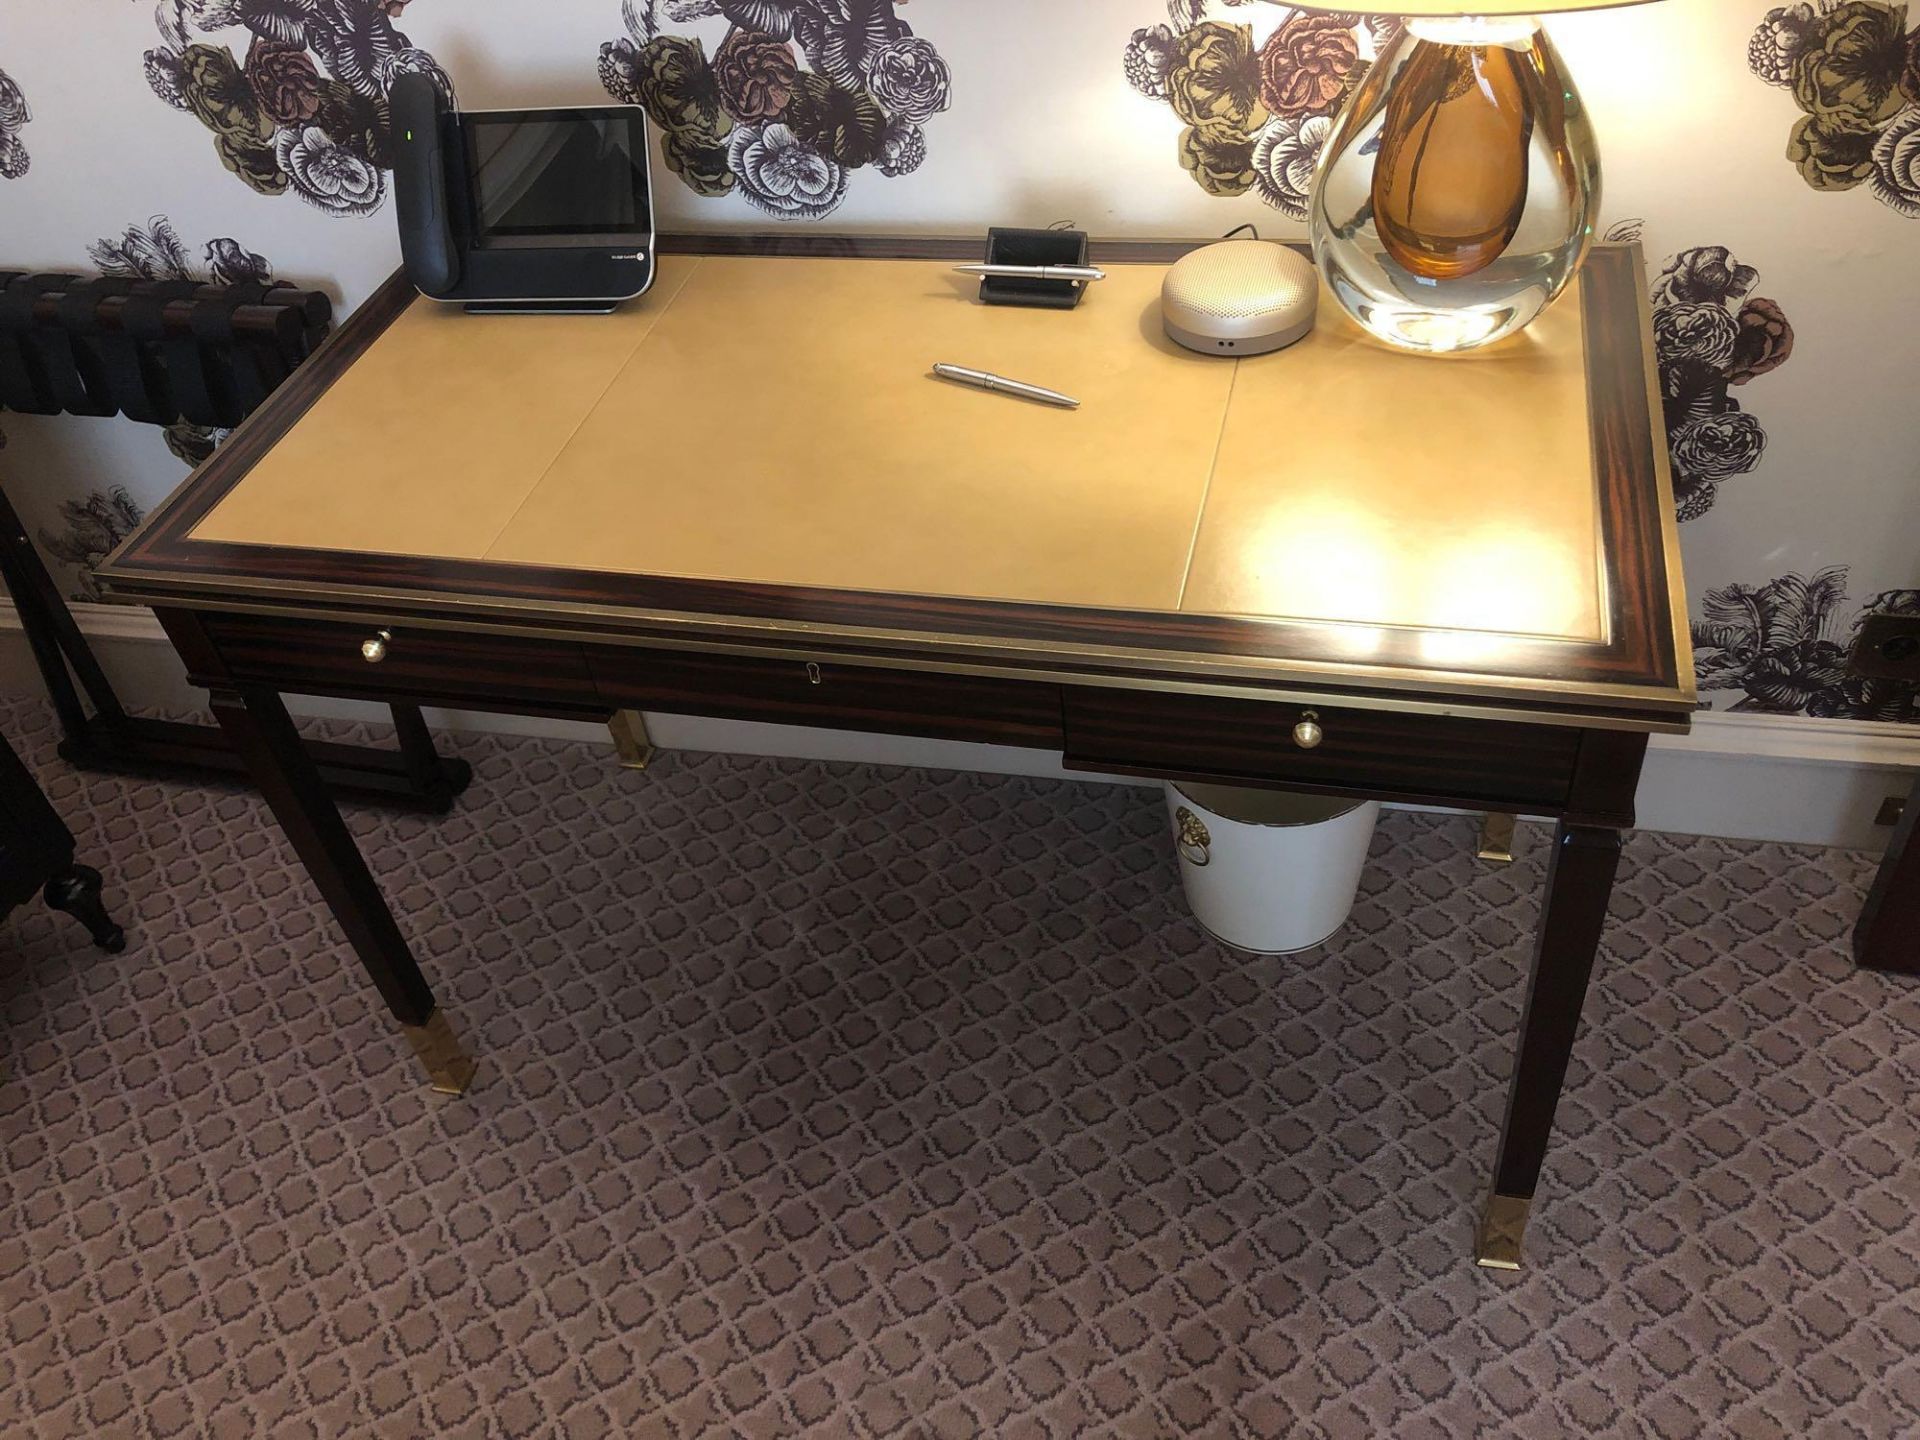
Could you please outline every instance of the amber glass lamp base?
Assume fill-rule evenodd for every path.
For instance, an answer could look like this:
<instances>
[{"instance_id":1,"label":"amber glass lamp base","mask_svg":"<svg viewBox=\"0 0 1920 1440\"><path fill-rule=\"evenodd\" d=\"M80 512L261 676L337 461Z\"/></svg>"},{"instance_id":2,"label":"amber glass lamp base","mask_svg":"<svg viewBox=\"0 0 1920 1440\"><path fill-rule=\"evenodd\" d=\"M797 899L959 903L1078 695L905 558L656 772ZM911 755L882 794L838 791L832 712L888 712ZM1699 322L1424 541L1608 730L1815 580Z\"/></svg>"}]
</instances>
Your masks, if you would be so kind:
<instances>
[{"instance_id":1,"label":"amber glass lamp base","mask_svg":"<svg viewBox=\"0 0 1920 1440\"><path fill-rule=\"evenodd\" d=\"M1368 330L1395 346L1427 352L1451 352L1489 343L1525 326L1566 287L1586 252L1601 190L1597 151L1583 105L1548 37L1533 18L1413 20L1391 40L1355 90L1329 136L1310 202L1310 225L1316 261L1339 304Z\"/></svg>"}]
</instances>

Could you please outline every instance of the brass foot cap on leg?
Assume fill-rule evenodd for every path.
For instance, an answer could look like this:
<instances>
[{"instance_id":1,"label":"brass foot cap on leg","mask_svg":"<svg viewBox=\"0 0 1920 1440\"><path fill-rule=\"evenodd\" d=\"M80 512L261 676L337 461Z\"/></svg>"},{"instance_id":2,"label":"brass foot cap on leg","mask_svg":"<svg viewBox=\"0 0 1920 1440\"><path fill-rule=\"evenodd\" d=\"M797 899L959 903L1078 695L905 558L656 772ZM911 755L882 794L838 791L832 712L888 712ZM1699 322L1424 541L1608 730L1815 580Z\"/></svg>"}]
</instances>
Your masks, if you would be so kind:
<instances>
[{"instance_id":1,"label":"brass foot cap on leg","mask_svg":"<svg viewBox=\"0 0 1920 1440\"><path fill-rule=\"evenodd\" d=\"M1513 848L1516 825L1515 816L1509 813L1489 812L1483 816L1479 845L1477 855L1479 859L1496 863L1510 863L1513 859Z\"/></svg>"},{"instance_id":2,"label":"brass foot cap on leg","mask_svg":"<svg viewBox=\"0 0 1920 1440\"><path fill-rule=\"evenodd\" d=\"M624 709L616 712L608 721L608 728L616 749L619 763L623 768L645 770L655 754L642 714L637 711Z\"/></svg>"},{"instance_id":3,"label":"brass foot cap on leg","mask_svg":"<svg viewBox=\"0 0 1920 1440\"><path fill-rule=\"evenodd\" d=\"M439 1094L463 1095L472 1083L476 1068L476 1062L463 1051L444 1014L436 1009L424 1025L404 1027L409 1043L428 1073L431 1089Z\"/></svg>"},{"instance_id":4,"label":"brass foot cap on leg","mask_svg":"<svg viewBox=\"0 0 1920 1440\"><path fill-rule=\"evenodd\" d=\"M1522 1257L1522 1242L1531 1203L1531 1199L1494 1193L1489 1196L1482 1213L1475 1243L1475 1262L1482 1267L1506 1270L1520 1270Z\"/></svg>"}]
</instances>

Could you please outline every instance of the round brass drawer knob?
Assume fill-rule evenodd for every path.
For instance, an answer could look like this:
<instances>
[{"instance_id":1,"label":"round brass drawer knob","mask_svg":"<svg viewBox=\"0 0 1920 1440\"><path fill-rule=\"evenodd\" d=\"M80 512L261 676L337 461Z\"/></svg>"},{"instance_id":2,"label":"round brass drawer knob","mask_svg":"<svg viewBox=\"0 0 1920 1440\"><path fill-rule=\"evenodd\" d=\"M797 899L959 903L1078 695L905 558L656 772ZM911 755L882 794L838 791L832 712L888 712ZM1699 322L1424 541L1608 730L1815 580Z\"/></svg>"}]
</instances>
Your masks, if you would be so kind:
<instances>
[{"instance_id":1,"label":"round brass drawer knob","mask_svg":"<svg viewBox=\"0 0 1920 1440\"><path fill-rule=\"evenodd\" d=\"M1318 722L1316 712L1308 711L1292 730L1293 740L1301 749L1312 749L1318 747L1324 739L1324 731Z\"/></svg>"},{"instance_id":2,"label":"round brass drawer knob","mask_svg":"<svg viewBox=\"0 0 1920 1440\"><path fill-rule=\"evenodd\" d=\"M364 660L372 665L380 663L386 658L392 637L389 631L382 630L363 642L360 648Z\"/></svg>"}]
</instances>

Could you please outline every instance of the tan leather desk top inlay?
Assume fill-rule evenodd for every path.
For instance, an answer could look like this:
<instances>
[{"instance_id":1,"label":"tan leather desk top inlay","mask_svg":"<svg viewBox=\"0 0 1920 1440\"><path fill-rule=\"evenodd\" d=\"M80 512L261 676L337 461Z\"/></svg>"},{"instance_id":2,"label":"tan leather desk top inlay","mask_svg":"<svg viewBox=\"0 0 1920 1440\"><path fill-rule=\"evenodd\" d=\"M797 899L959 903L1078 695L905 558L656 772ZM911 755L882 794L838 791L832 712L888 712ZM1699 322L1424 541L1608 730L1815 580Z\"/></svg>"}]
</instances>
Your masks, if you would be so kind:
<instances>
[{"instance_id":1,"label":"tan leather desk top inlay","mask_svg":"<svg viewBox=\"0 0 1920 1440\"><path fill-rule=\"evenodd\" d=\"M951 267L908 262L708 258L487 558L626 571L1149 609L1175 608L1232 381L1231 366L1197 364L1159 337L1142 341L1142 317L1158 298L1159 269L1121 268L1076 312L981 306ZM958 386L927 374L941 360L1035 381L1082 399L1073 413Z\"/></svg>"},{"instance_id":2,"label":"tan leather desk top inlay","mask_svg":"<svg viewBox=\"0 0 1920 1440\"><path fill-rule=\"evenodd\" d=\"M666 256L653 292L613 318L471 317L417 300L196 528L192 538L798 585L1108 607L1316 619L1387 625L1604 639L1598 524L1577 295L1510 342L1452 361L1401 356L1363 338L1326 299L1315 333L1286 352L1237 362L1190 354L1163 338L1157 313L1161 266L1114 266L1074 312L985 307L945 262ZM968 365L1063 390L1084 402L1070 413L931 379L935 360Z\"/></svg>"},{"instance_id":3,"label":"tan leather desk top inlay","mask_svg":"<svg viewBox=\"0 0 1920 1440\"><path fill-rule=\"evenodd\" d=\"M1598 501L1592 470L1580 305L1571 293L1508 342L1444 360L1394 352L1367 337L1330 299L1323 299L1313 335L1285 351L1241 361L1182 608L1202 613L1256 614L1593 639L1603 638Z\"/></svg>"},{"instance_id":4,"label":"tan leather desk top inlay","mask_svg":"<svg viewBox=\"0 0 1920 1440\"><path fill-rule=\"evenodd\" d=\"M689 257L662 257L654 286L644 300L606 317L468 315L457 309L420 299L324 394L267 456L192 532L194 539L467 558L481 557L589 413L698 263Z\"/></svg>"}]
</instances>

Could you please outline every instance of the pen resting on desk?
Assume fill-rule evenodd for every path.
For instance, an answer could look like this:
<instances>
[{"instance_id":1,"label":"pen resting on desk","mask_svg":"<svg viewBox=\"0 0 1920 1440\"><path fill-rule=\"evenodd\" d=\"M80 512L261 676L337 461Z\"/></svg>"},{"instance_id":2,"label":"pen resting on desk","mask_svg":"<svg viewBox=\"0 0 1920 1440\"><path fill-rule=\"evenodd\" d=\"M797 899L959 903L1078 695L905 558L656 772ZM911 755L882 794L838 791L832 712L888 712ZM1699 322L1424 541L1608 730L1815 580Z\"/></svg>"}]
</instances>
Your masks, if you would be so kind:
<instances>
[{"instance_id":1,"label":"pen resting on desk","mask_svg":"<svg viewBox=\"0 0 1920 1440\"><path fill-rule=\"evenodd\" d=\"M795 584L1139 609L1343 620L1356 626L1441 626L1595 640L1604 629L1579 298L1572 293L1514 340L1444 363L1389 352L1362 337L1332 305L1306 340L1273 355L1231 361L1186 353L1164 337L1158 312L1162 265L1117 265L1073 312L981 307L948 262L664 256L653 292L607 319L466 317L417 301L196 528L195 538ZM926 380L928 358L941 355L1064 391L1083 402L1077 416ZM462 504L449 508L438 477L462 475Z\"/></svg>"}]
</instances>

